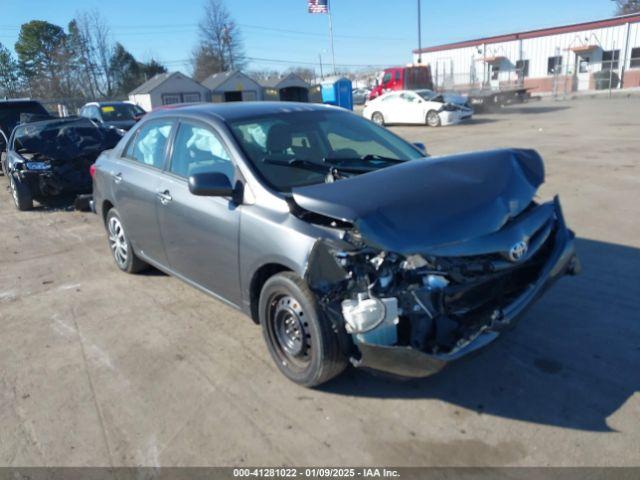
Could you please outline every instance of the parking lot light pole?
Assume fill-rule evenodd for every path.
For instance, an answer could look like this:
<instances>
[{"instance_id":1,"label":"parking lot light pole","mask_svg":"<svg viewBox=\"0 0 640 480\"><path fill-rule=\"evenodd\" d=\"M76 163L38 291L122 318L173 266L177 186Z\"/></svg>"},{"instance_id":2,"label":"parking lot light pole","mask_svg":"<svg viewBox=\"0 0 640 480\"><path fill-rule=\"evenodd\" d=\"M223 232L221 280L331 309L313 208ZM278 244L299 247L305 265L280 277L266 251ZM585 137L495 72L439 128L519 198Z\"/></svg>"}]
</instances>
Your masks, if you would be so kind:
<instances>
[{"instance_id":1,"label":"parking lot light pole","mask_svg":"<svg viewBox=\"0 0 640 480\"><path fill-rule=\"evenodd\" d=\"M421 30L421 0L417 0L417 11L418 33L418 58L417 62L418 64L422 64L422 57Z\"/></svg>"}]
</instances>

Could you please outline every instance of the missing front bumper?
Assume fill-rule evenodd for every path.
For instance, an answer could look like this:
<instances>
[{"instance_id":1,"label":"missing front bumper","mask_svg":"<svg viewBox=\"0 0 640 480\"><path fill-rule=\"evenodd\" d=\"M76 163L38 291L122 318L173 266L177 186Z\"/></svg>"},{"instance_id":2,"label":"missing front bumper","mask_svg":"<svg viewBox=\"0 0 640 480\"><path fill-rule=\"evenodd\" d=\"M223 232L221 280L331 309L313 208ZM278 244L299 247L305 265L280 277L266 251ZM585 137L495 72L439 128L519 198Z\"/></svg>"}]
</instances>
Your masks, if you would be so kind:
<instances>
[{"instance_id":1,"label":"missing front bumper","mask_svg":"<svg viewBox=\"0 0 640 480\"><path fill-rule=\"evenodd\" d=\"M425 377L438 372L449 363L480 349L492 342L499 336L500 332L513 326L546 290L561 277L567 274L577 274L580 270L580 265L575 248L575 235L565 227L559 204L556 198L556 210L559 218L559 227L555 235L554 247L543 267L538 280L507 306L501 309L499 318L476 335L473 339L461 344L446 354L429 354L409 346L395 346L379 345L362 342L356 343L361 357L351 360L356 367L362 367L407 377Z\"/></svg>"}]
</instances>

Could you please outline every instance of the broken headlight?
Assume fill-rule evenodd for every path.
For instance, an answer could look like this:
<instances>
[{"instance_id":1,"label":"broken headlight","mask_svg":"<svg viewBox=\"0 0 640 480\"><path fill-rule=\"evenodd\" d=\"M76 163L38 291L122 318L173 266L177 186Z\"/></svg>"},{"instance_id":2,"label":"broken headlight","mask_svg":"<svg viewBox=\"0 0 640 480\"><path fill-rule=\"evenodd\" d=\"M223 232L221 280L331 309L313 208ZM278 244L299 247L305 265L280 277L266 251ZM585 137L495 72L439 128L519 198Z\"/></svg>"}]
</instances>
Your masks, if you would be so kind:
<instances>
[{"instance_id":1,"label":"broken headlight","mask_svg":"<svg viewBox=\"0 0 640 480\"><path fill-rule=\"evenodd\" d=\"M27 162L26 161L25 166L27 170L37 171L48 170L50 169L50 164L47 162Z\"/></svg>"}]
</instances>

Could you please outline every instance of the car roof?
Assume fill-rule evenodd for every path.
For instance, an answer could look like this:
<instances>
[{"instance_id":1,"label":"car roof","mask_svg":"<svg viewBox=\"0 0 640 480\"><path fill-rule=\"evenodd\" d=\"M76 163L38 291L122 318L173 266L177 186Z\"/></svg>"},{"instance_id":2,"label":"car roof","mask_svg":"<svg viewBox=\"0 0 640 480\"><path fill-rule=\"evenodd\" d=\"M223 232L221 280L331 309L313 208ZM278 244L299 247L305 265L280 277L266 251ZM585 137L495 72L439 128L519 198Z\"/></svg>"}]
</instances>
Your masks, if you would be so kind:
<instances>
[{"instance_id":1,"label":"car roof","mask_svg":"<svg viewBox=\"0 0 640 480\"><path fill-rule=\"evenodd\" d=\"M267 101L256 101L254 102L206 103L188 105L180 108L175 109L154 111L148 114L147 117L174 116L179 115L198 116L204 118L217 118L226 121L236 121L264 115L299 112L328 111L347 111L340 108L332 106L319 104L275 101L271 102Z\"/></svg>"},{"instance_id":2,"label":"car roof","mask_svg":"<svg viewBox=\"0 0 640 480\"><path fill-rule=\"evenodd\" d=\"M42 105L39 101L35 100L27 99L0 99L0 106L5 105L9 105L30 104L35 104Z\"/></svg>"}]
</instances>

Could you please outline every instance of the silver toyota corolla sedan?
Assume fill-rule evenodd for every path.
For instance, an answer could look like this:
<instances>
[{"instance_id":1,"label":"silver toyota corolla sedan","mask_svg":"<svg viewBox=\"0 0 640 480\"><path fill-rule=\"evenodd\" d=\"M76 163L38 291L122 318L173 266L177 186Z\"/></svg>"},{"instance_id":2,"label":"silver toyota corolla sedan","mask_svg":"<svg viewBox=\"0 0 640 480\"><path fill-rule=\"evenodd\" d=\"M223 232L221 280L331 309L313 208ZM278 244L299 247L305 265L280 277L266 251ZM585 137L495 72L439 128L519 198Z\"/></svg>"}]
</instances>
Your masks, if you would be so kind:
<instances>
[{"instance_id":1,"label":"silver toyota corolla sedan","mask_svg":"<svg viewBox=\"0 0 640 480\"><path fill-rule=\"evenodd\" d=\"M487 345L509 326L559 277L580 271L572 232L566 227L558 198L540 203L535 195L545 176L541 157L533 150L509 149L433 158L382 127L339 108L308 104L256 102L215 105L195 105L149 114L131 130L113 150L103 153L94 166L94 207L106 227L109 246L118 268L131 274L152 265L237 308L261 325L269 351L279 369L290 379L305 386L316 386L340 374L351 361L353 365L405 376L425 376L437 372L449 362Z\"/></svg>"}]
</instances>

